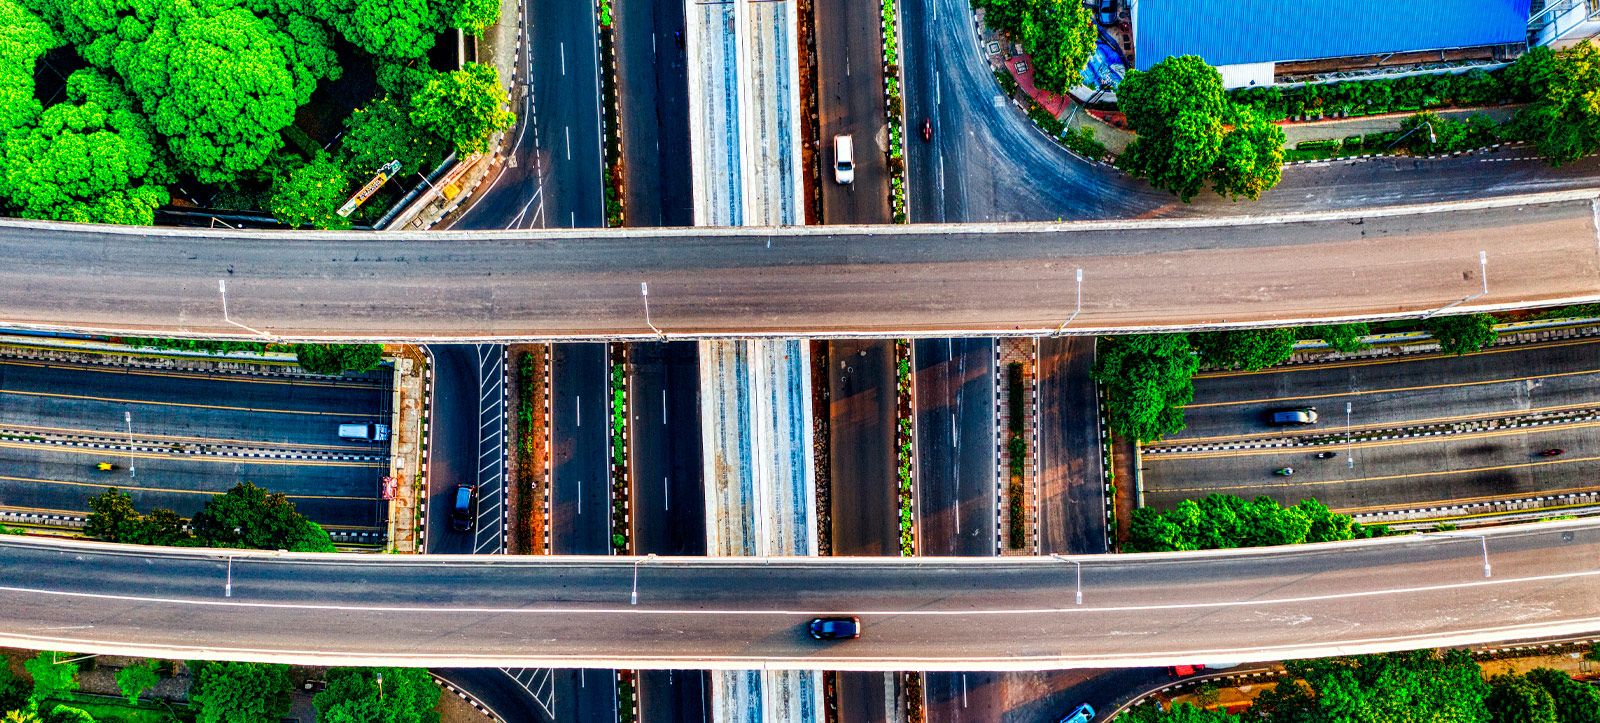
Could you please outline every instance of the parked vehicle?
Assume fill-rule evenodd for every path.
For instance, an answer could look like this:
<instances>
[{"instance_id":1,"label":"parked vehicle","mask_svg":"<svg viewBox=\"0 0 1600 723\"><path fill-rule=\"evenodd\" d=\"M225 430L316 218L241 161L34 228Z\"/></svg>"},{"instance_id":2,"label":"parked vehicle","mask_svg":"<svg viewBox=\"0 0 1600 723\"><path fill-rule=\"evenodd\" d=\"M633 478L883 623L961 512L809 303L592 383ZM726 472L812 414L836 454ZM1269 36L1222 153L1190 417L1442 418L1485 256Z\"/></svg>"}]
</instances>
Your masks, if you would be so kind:
<instances>
[{"instance_id":1,"label":"parked vehicle","mask_svg":"<svg viewBox=\"0 0 1600 723\"><path fill-rule=\"evenodd\" d=\"M381 442L389 440L390 429L386 424L366 423L347 423L338 425L338 434L341 439L358 441Z\"/></svg>"},{"instance_id":2,"label":"parked vehicle","mask_svg":"<svg viewBox=\"0 0 1600 723\"><path fill-rule=\"evenodd\" d=\"M455 487L450 518L451 529L460 532L472 531L476 516L476 490L474 486L460 484Z\"/></svg>"},{"instance_id":3,"label":"parked vehicle","mask_svg":"<svg viewBox=\"0 0 1600 723\"><path fill-rule=\"evenodd\" d=\"M1106 27L1115 26L1118 22L1118 7L1117 0L1098 0L1096 7L1096 20L1098 25Z\"/></svg>"},{"instance_id":4,"label":"parked vehicle","mask_svg":"<svg viewBox=\"0 0 1600 723\"><path fill-rule=\"evenodd\" d=\"M858 617L852 616L838 616L813 618L808 625L808 631L813 638L819 640L842 640L859 638L861 633L860 621Z\"/></svg>"},{"instance_id":5,"label":"parked vehicle","mask_svg":"<svg viewBox=\"0 0 1600 723\"><path fill-rule=\"evenodd\" d=\"M1093 720L1096 714L1094 708L1085 702L1079 706L1069 715L1061 719L1059 723L1088 723Z\"/></svg>"},{"instance_id":6,"label":"parked vehicle","mask_svg":"<svg viewBox=\"0 0 1600 723\"><path fill-rule=\"evenodd\" d=\"M1269 424L1276 426L1310 425L1318 422L1318 415L1316 409L1311 407L1273 410L1269 413L1268 420Z\"/></svg>"},{"instance_id":7,"label":"parked vehicle","mask_svg":"<svg viewBox=\"0 0 1600 723\"><path fill-rule=\"evenodd\" d=\"M836 182L841 185L851 185L854 179L853 140L851 135L835 135L834 140L834 147L835 163L834 167Z\"/></svg>"}]
</instances>

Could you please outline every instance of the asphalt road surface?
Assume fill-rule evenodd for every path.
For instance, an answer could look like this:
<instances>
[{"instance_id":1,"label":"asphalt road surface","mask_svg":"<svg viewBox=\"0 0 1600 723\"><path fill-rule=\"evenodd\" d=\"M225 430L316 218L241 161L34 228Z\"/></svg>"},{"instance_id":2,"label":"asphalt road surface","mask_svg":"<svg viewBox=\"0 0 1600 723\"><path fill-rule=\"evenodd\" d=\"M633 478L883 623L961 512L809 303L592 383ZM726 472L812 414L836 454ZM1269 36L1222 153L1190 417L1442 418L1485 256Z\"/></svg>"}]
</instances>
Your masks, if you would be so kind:
<instances>
[{"instance_id":1,"label":"asphalt road surface","mask_svg":"<svg viewBox=\"0 0 1600 723\"><path fill-rule=\"evenodd\" d=\"M1074 311L1075 269L1084 268L1083 310L1070 327L1078 333L1118 327L1339 317L1436 309L1480 291L1479 251L1486 252L1490 293L1456 307L1459 311L1600 296L1592 193L1577 199L1505 206L1434 206L1395 216L1339 215L1296 221L1037 225L988 229L904 226L693 229L527 232L487 237L438 231L425 236L225 231L252 241L195 243L213 231L64 226L42 245L39 222L0 221L0 253L14 260L0 271L3 323L202 334L242 333L223 320L217 279L227 276L230 319L270 333L408 338L611 334L654 335L645 323L639 283L649 281L652 321L669 334L842 333L951 335L951 330L1021 333L1053 331ZM104 275L99 259L117 257L119 274Z\"/></svg>"},{"instance_id":2,"label":"asphalt road surface","mask_svg":"<svg viewBox=\"0 0 1600 723\"><path fill-rule=\"evenodd\" d=\"M551 501L551 542L553 554L603 555L610 553L610 456L609 365L604 344L557 344L552 346L551 417L551 439L553 459Z\"/></svg>"},{"instance_id":3,"label":"asphalt road surface","mask_svg":"<svg viewBox=\"0 0 1600 723\"><path fill-rule=\"evenodd\" d=\"M699 400L698 344L692 342L640 343L629 345L630 382L633 414L630 459L634 484L631 506L635 553L690 556L706 554L706 522ZM640 717L648 723L710 721L708 673L698 670L642 670L638 677Z\"/></svg>"},{"instance_id":4,"label":"asphalt road surface","mask_svg":"<svg viewBox=\"0 0 1600 723\"><path fill-rule=\"evenodd\" d=\"M631 226L689 226L694 225L692 167L690 159L687 58L684 41L685 11L684 3L623 1L614 5L622 138L626 223Z\"/></svg>"},{"instance_id":5,"label":"asphalt road surface","mask_svg":"<svg viewBox=\"0 0 1600 723\"><path fill-rule=\"evenodd\" d=\"M698 344L691 342L633 343L629 348L632 418L630 462L634 488L631 510L635 551L640 554L706 555L706 529L699 396Z\"/></svg>"},{"instance_id":6,"label":"asphalt road surface","mask_svg":"<svg viewBox=\"0 0 1600 723\"><path fill-rule=\"evenodd\" d=\"M937 134L930 144L916 138L907 141L909 210L913 222L1098 219L1186 215L1249 215L1446 201L1591 186L1600 164L1596 157L1553 169L1520 146L1489 154L1434 160L1403 158L1288 166L1280 184L1257 201L1231 202L1207 193L1190 205L1108 167L1091 164L1068 153L1035 128L1021 110L1005 100L980 49L967 0L909 0L901 5L907 123L914 127L924 118L932 118Z\"/></svg>"},{"instance_id":7,"label":"asphalt road surface","mask_svg":"<svg viewBox=\"0 0 1600 723\"><path fill-rule=\"evenodd\" d=\"M1038 528L1040 553L1090 554L1107 552L1108 539L1102 446L1096 385L1090 376L1095 360L1095 337L1046 337L1039 339L1039 411L1038 468L1039 476Z\"/></svg>"},{"instance_id":8,"label":"asphalt road surface","mask_svg":"<svg viewBox=\"0 0 1600 723\"><path fill-rule=\"evenodd\" d=\"M1196 379L1196 401L1185 411L1190 427L1170 440L1149 447L1143 457L1146 503L1161 508L1215 491L1247 496L1266 494L1289 504L1313 496L1339 511L1358 513L1540 497L1556 493L1592 490L1600 453L1592 431L1600 422L1600 340L1583 339L1501 347L1462 357L1427 354L1286 367L1251 373L1204 374ZM1264 422L1271 409L1317 408L1320 422L1308 427L1274 428ZM1345 404L1351 405L1349 443L1345 436ZM1556 448L1567 452L1547 458L1540 451ZM1276 476L1272 470L1294 468L1293 476ZM1333 459L1316 459L1318 452L1333 452Z\"/></svg>"},{"instance_id":9,"label":"asphalt road surface","mask_svg":"<svg viewBox=\"0 0 1600 723\"><path fill-rule=\"evenodd\" d=\"M913 346L913 371L915 378L917 523L918 553L924 555L991 556L997 554L996 448L994 362L994 339L917 340Z\"/></svg>"},{"instance_id":10,"label":"asphalt road surface","mask_svg":"<svg viewBox=\"0 0 1600 723\"><path fill-rule=\"evenodd\" d=\"M290 496L303 513L334 530L375 532L383 525L378 489L389 455L386 445L345 441L335 434L339 423L387 421L388 387L381 375L335 379L312 377L290 372L277 376L132 368L116 365L53 363L0 358L0 470L0 507L14 511L82 515L90 497L112 486L128 491L141 511L161 506L191 517L210 498L245 480ZM98 471L100 462L114 464L112 471Z\"/></svg>"},{"instance_id":11,"label":"asphalt road surface","mask_svg":"<svg viewBox=\"0 0 1600 723\"><path fill-rule=\"evenodd\" d=\"M885 104L881 7L872 3L843 0L815 0L813 7L817 69L816 78L821 146L816 154L821 172L824 223L886 223L890 221L888 172L886 162L889 139ZM851 135L854 153L854 183L840 186L834 179L834 137Z\"/></svg>"},{"instance_id":12,"label":"asphalt road surface","mask_svg":"<svg viewBox=\"0 0 1600 723\"><path fill-rule=\"evenodd\" d=\"M450 229L465 230L604 227L598 41L595 7L589 4L551 0L524 0L522 29L526 33L517 58L519 84L513 87L512 103L519 122L508 134L507 162L499 165L467 209L451 222Z\"/></svg>"},{"instance_id":13,"label":"asphalt road surface","mask_svg":"<svg viewBox=\"0 0 1600 723\"><path fill-rule=\"evenodd\" d=\"M833 553L838 556L899 555L899 540L895 437L897 403L894 346L893 341L828 341L830 366L827 371L829 388L831 508Z\"/></svg>"},{"instance_id":14,"label":"asphalt road surface","mask_svg":"<svg viewBox=\"0 0 1600 723\"><path fill-rule=\"evenodd\" d=\"M10 613L0 623L0 645L169 658L211 658L350 665L608 665L620 667L800 667L810 669L981 669L1163 665L1196 660L1252 660L1362 653L1600 631L1600 521L1582 520L1489 528L1476 538L1427 533L1342 543L1193 553L1081 557L1084 603L1076 605L1072 559L660 558L641 569L638 605L628 604L633 560L626 558L522 558L503 556L349 556L119 546L25 537L0 539L0 603ZM817 613L860 614L866 630L862 641L819 645L801 627ZM222 588L231 565L231 598Z\"/></svg>"},{"instance_id":15,"label":"asphalt road surface","mask_svg":"<svg viewBox=\"0 0 1600 723\"><path fill-rule=\"evenodd\" d=\"M432 674L469 693L492 712L495 718L505 723L555 723L553 698L549 685L550 670L483 668L436 668L429 670Z\"/></svg>"},{"instance_id":16,"label":"asphalt road surface","mask_svg":"<svg viewBox=\"0 0 1600 723\"><path fill-rule=\"evenodd\" d=\"M551 362L551 550L557 555L607 555L612 551L610 535L610 454L609 365L605 344L553 344ZM589 722L612 721L616 714L616 676L612 670L562 668L555 671L556 720Z\"/></svg>"},{"instance_id":17,"label":"asphalt road surface","mask_svg":"<svg viewBox=\"0 0 1600 723\"><path fill-rule=\"evenodd\" d=\"M434 367L434 393L430 429L427 551L451 554L492 554L504 552L505 517L504 438L506 423L504 398L505 354L502 345L430 345ZM456 531L451 526L455 488L462 484L475 487L475 522L468 531Z\"/></svg>"}]
</instances>

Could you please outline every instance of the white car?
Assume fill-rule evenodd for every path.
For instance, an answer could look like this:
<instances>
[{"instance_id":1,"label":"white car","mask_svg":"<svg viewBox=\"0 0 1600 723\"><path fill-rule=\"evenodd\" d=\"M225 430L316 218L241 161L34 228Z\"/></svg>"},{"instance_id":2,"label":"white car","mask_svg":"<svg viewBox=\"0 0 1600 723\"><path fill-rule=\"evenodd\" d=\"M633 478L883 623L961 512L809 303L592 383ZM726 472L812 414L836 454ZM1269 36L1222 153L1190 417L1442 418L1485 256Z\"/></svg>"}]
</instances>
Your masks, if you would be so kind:
<instances>
[{"instance_id":1,"label":"white car","mask_svg":"<svg viewBox=\"0 0 1600 723\"><path fill-rule=\"evenodd\" d=\"M854 179L853 146L852 135L839 135L834 137L834 148L835 162L834 166L836 182L841 185L851 185Z\"/></svg>"}]
</instances>

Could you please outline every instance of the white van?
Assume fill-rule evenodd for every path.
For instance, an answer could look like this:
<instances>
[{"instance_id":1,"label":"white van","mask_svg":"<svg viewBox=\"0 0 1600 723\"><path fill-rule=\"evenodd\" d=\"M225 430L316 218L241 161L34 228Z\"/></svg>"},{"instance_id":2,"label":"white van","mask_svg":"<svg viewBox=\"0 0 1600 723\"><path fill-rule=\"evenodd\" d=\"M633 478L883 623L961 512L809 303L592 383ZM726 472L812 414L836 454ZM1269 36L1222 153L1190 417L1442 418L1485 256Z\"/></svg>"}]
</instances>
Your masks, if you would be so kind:
<instances>
[{"instance_id":1,"label":"white van","mask_svg":"<svg viewBox=\"0 0 1600 723\"><path fill-rule=\"evenodd\" d=\"M834 145L835 163L834 167L836 182L841 185L851 185L854 179L853 146L852 135L836 135L834 139Z\"/></svg>"},{"instance_id":2,"label":"white van","mask_svg":"<svg viewBox=\"0 0 1600 723\"><path fill-rule=\"evenodd\" d=\"M359 441L382 442L388 440L390 432L388 425L371 423L348 423L339 425L338 434L341 439Z\"/></svg>"}]
</instances>

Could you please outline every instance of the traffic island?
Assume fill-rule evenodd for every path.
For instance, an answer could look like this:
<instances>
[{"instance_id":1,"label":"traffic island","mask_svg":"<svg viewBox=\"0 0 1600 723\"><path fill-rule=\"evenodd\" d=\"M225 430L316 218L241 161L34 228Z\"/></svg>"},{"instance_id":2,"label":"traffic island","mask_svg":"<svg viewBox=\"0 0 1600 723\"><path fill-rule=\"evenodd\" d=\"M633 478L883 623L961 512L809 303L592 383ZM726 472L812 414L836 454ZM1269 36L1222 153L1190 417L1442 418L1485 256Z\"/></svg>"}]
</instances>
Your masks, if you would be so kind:
<instances>
[{"instance_id":1,"label":"traffic island","mask_svg":"<svg viewBox=\"0 0 1600 723\"><path fill-rule=\"evenodd\" d=\"M515 365L510 384L510 397L515 400L514 438L515 452L512 456L507 478L508 503L514 514L508 547L518 554L548 554L550 549L548 524L550 472L549 451L549 377L550 347L545 344L511 345L506 352Z\"/></svg>"}]
</instances>

